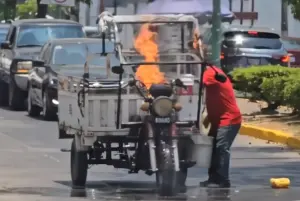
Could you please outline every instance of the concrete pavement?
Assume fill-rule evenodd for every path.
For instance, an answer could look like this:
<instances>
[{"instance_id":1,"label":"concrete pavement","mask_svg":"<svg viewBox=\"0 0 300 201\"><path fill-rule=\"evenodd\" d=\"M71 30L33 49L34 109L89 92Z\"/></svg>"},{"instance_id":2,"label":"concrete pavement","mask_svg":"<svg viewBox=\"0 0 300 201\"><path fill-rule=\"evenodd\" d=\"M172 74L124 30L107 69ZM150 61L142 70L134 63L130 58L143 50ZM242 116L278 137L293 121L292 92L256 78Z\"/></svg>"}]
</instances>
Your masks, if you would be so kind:
<instances>
[{"instance_id":1,"label":"concrete pavement","mask_svg":"<svg viewBox=\"0 0 300 201\"><path fill-rule=\"evenodd\" d=\"M49 201L66 200L70 201L83 200L163 200L154 194L154 177L149 177L142 173L129 175L126 170L115 169L108 166L95 166L90 169L88 177L88 183L86 191L72 191L70 187L69 154L60 152L60 148L70 148L70 140L58 140L56 123L27 117L25 112L13 112L0 108L0 200L9 201L21 200L26 201L44 200ZM300 200L300 168L300 157L298 153L278 145L271 144L244 136L238 136L233 148L231 176L234 187L230 191L218 190L209 190L198 187L199 181L206 179L206 169L192 168L189 173L188 184L188 192L175 198L171 198L167 200L219 200L246 201L250 200L277 201L289 201ZM269 181L270 177L289 177L291 181L291 188L284 190L274 190L269 187Z\"/></svg>"}]
</instances>

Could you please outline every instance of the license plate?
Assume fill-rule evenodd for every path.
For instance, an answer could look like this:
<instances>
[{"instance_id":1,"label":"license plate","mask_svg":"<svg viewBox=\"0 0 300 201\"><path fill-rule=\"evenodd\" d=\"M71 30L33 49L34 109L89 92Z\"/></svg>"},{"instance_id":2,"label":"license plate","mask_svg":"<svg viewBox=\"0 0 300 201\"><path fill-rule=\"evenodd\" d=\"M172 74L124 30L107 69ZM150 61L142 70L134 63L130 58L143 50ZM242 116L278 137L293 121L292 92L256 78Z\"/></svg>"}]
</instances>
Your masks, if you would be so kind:
<instances>
[{"instance_id":1,"label":"license plate","mask_svg":"<svg viewBox=\"0 0 300 201\"><path fill-rule=\"evenodd\" d=\"M248 58L248 63L251 65L259 65L260 63L260 59L252 59Z\"/></svg>"},{"instance_id":2,"label":"license plate","mask_svg":"<svg viewBox=\"0 0 300 201\"><path fill-rule=\"evenodd\" d=\"M295 62L295 57L290 57L290 61L291 63Z\"/></svg>"},{"instance_id":3,"label":"license plate","mask_svg":"<svg viewBox=\"0 0 300 201\"><path fill-rule=\"evenodd\" d=\"M171 121L172 120L168 117L169 118L155 118L155 123L170 123Z\"/></svg>"}]
</instances>

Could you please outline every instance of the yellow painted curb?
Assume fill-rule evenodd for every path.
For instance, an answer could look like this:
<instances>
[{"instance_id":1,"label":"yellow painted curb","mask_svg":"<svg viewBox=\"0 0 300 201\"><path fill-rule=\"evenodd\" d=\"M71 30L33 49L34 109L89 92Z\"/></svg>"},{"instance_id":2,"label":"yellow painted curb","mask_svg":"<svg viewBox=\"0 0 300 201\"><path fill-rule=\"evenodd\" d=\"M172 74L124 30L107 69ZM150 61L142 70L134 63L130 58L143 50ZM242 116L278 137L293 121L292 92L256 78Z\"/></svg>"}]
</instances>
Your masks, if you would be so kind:
<instances>
[{"instance_id":1,"label":"yellow painted curb","mask_svg":"<svg viewBox=\"0 0 300 201\"><path fill-rule=\"evenodd\" d=\"M241 135L245 135L253 137L264 140L272 141L273 142L284 144L291 148L300 149L300 138L284 132L276 130L261 128L263 127L253 126L248 124L244 124L241 126L240 133Z\"/></svg>"}]
</instances>

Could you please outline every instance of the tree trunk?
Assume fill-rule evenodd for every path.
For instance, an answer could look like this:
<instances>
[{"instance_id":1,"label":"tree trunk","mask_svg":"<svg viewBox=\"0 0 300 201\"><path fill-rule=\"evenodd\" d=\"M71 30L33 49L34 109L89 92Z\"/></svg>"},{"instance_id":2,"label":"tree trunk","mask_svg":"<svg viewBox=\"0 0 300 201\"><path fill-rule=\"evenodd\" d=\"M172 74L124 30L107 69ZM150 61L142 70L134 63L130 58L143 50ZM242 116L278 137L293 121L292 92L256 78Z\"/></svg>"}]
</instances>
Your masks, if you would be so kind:
<instances>
[{"instance_id":1,"label":"tree trunk","mask_svg":"<svg viewBox=\"0 0 300 201\"><path fill-rule=\"evenodd\" d=\"M40 4L41 0L37 0L37 16L35 17L40 18L46 18L47 13L48 5L44 4Z\"/></svg>"}]
</instances>

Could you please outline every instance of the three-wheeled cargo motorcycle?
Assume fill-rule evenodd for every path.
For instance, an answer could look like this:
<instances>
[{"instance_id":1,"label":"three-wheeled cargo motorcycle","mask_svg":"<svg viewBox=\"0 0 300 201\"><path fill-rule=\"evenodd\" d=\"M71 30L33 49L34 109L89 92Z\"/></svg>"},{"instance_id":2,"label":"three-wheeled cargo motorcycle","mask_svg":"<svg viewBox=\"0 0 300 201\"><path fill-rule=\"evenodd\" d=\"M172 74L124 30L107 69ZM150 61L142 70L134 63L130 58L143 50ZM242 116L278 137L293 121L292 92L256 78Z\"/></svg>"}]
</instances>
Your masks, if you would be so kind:
<instances>
[{"instance_id":1,"label":"three-wheeled cargo motorcycle","mask_svg":"<svg viewBox=\"0 0 300 201\"><path fill-rule=\"evenodd\" d=\"M103 66L94 66L89 63L89 55L80 75L76 76L67 74L62 69L58 74L58 107L59 139L73 139L71 147L71 174L73 186L85 187L89 165L94 164L110 165L116 168L123 168L128 169L130 173L137 173L141 170L150 175L155 174L158 193L165 196L174 195L185 182L187 169L194 166L203 167L209 167L212 153L212 138L204 134L200 125L204 103L203 99L202 74L205 65L199 56L188 49L184 43L198 30L198 22L193 16L185 15L139 15L113 16L106 11L99 16L99 30L102 42L99 52L93 54L103 60ZM121 37L134 38L135 32L138 35L131 46ZM179 32L179 36L170 42L166 35ZM159 75L164 77L163 83L155 80ZM141 28L146 24L149 30ZM99 68L100 77L95 74ZM153 71L159 74L153 77ZM157 54L149 56L149 52ZM152 83L145 83L145 79ZM138 70L143 67L145 71ZM172 48L167 46L172 43ZM154 48L153 52L148 48Z\"/></svg>"}]
</instances>

